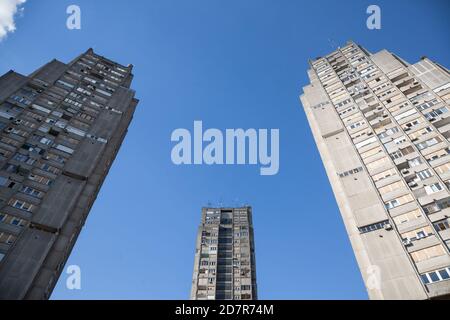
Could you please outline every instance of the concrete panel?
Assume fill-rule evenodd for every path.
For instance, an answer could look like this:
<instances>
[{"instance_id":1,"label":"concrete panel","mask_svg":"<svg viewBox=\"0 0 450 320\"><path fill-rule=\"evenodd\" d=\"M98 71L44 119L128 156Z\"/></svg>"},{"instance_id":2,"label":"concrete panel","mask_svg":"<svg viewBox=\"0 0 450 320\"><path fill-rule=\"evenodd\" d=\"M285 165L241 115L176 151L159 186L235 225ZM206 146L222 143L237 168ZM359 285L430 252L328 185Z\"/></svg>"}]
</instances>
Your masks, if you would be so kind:
<instances>
[{"instance_id":1,"label":"concrete panel","mask_svg":"<svg viewBox=\"0 0 450 320\"><path fill-rule=\"evenodd\" d=\"M19 89L29 81L30 80L26 77L13 71L9 71L9 72L0 77L0 101L6 100L9 96Z\"/></svg>"},{"instance_id":2,"label":"concrete panel","mask_svg":"<svg viewBox=\"0 0 450 320\"><path fill-rule=\"evenodd\" d=\"M54 184L42 202L40 208L33 216L32 221L36 223L52 227L58 229L60 229L68 217L70 212L77 202L78 198L87 182L61 175L54 183ZM55 214L56 211L59 214Z\"/></svg>"},{"instance_id":3,"label":"concrete panel","mask_svg":"<svg viewBox=\"0 0 450 320\"><path fill-rule=\"evenodd\" d=\"M0 299L22 299L25 295L28 288L38 271L56 237L54 234L34 229L26 228L22 233L19 239L16 243L13 250L10 251L0 266Z\"/></svg>"}]
</instances>

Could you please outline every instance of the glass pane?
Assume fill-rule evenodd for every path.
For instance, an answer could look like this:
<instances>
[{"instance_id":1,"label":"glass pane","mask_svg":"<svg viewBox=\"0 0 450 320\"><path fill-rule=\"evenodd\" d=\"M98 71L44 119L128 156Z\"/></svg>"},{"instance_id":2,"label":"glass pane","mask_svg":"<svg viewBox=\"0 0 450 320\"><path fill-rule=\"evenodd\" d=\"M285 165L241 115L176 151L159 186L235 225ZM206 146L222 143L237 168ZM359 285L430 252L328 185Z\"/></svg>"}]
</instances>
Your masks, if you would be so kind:
<instances>
[{"instance_id":1,"label":"glass pane","mask_svg":"<svg viewBox=\"0 0 450 320\"><path fill-rule=\"evenodd\" d=\"M429 282L428 278L426 274L422 274L424 275L421 275L422 282L425 284L428 284Z\"/></svg>"},{"instance_id":2,"label":"glass pane","mask_svg":"<svg viewBox=\"0 0 450 320\"><path fill-rule=\"evenodd\" d=\"M442 279L449 279L450 277L450 276L446 270L444 269L442 270L440 270L439 273Z\"/></svg>"},{"instance_id":3,"label":"glass pane","mask_svg":"<svg viewBox=\"0 0 450 320\"><path fill-rule=\"evenodd\" d=\"M436 282L440 280L436 272L433 272L429 273L430 279L431 277L432 282Z\"/></svg>"}]
</instances>

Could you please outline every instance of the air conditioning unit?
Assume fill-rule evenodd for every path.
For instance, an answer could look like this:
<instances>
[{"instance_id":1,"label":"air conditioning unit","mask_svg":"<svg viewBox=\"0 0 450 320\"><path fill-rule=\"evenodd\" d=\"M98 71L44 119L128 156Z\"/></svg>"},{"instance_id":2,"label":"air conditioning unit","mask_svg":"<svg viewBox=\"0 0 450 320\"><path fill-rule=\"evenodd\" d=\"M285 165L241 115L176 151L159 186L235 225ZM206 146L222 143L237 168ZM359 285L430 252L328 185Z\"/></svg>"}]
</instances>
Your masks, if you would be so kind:
<instances>
[{"instance_id":1,"label":"air conditioning unit","mask_svg":"<svg viewBox=\"0 0 450 320\"><path fill-rule=\"evenodd\" d=\"M409 239L405 239L402 241L405 246L409 246L412 245L412 241Z\"/></svg>"},{"instance_id":2,"label":"air conditioning unit","mask_svg":"<svg viewBox=\"0 0 450 320\"><path fill-rule=\"evenodd\" d=\"M419 185L414 181L412 181L408 183L408 186L412 188L416 187L417 186Z\"/></svg>"},{"instance_id":3,"label":"air conditioning unit","mask_svg":"<svg viewBox=\"0 0 450 320\"><path fill-rule=\"evenodd\" d=\"M393 228L391 224L389 223L388 223L384 225L384 229L387 230L392 230Z\"/></svg>"}]
</instances>

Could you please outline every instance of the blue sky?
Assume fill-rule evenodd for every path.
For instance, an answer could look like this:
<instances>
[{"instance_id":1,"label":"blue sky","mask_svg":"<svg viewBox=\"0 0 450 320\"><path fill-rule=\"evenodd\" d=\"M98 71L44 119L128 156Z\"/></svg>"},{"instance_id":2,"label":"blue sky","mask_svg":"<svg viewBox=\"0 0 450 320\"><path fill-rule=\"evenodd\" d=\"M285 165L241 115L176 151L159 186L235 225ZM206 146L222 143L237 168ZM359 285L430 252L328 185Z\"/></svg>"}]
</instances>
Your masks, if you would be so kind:
<instances>
[{"instance_id":1,"label":"blue sky","mask_svg":"<svg viewBox=\"0 0 450 320\"><path fill-rule=\"evenodd\" d=\"M448 67L450 63L449 19L450 2L445 1L277 1L273 0L221 1L216 0L188 1L27 0L23 15L16 19L17 30L0 43L0 75L11 69L27 74L54 58L68 62L91 46L98 53L124 64L133 63L135 77L133 86L140 101L127 136L97 199L67 264L80 265L82 273L82 290L67 290L65 283L68 276L63 273L53 294L52 299L188 299L190 290L196 234L201 208L208 203L230 205L247 203L253 206L256 249L257 277L260 299L367 299L367 295L332 192L298 97L307 81L307 60L333 51L328 39L342 45L350 38L373 52L386 48L412 63L425 55ZM194 120L202 120L204 128L280 128L280 172L274 176L259 176L259 166L174 166L171 161L171 132L178 127L192 129ZM82 14L82 30L66 29L66 7L71 4L80 5ZM366 7L375 3L381 7L382 30L366 29Z\"/></svg>"}]
</instances>

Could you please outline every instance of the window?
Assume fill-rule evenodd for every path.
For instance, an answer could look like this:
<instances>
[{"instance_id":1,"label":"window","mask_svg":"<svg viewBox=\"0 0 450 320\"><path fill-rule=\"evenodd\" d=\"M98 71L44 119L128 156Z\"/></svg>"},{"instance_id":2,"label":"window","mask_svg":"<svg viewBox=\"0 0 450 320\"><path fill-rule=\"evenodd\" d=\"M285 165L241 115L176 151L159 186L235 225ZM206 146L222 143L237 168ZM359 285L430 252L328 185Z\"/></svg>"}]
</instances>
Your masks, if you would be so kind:
<instances>
[{"instance_id":1,"label":"window","mask_svg":"<svg viewBox=\"0 0 450 320\"><path fill-rule=\"evenodd\" d=\"M24 105L29 105L31 102L31 100L30 100L18 95L14 95L10 97L12 98L11 99L19 103L26 104Z\"/></svg>"},{"instance_id":2,"label":"window","mask_svg":"<svg viewBox=\"0 0 450 320\"><path fill-rule=\"evenodd\" d=\"M76 90L81 93L86 95L91 96L91 92L87 90L80 87L79 86Z\"/></svg>"},{"instance_id":3,"label":"window","mask_svg":"<svg viewBox=\"0 0 450 320\"><path fill-rule=\"evenodd\" d=\"M48 172L55 174L59 174L60 172L60 170L55 167L52 166L47 163L41 163L39 167L41 169Z\"/></svg>"},{"instance_id":4,"label":"window","mask_svg":"<svg viewBox=\"0 0 450 320\"><path fill-rule=\"evenodd\" d=\"M446 267L439 270L429 272L421 275L422 282L425 284L442 281L450 279L450 267Z\"/></svg>"},{"instance_id":5,"label":"window","mask_svg":"<svg viewBox=\"0 0 450 320\"><path fill-rule=\"evenodd\" d=\"M414 209L416 210L410 211L408 212L392 218L397 225L399 225L403 223L417 219L423 216L420 210L418 209Z\"/></svg>"},{"instance_id":6,"label":"window","mask_svg":"<svg viewBox=\"0 0 450 320\"><path fill-rule=\"evenodd\" d=\"M67 126L66 129L68 132L73 133L80 136L84 137L86 135L85 131L81 130L71 126Z\"/></svg>"},{"instance_id":7,"label":"window","mask_svg":"<svg viewBox=\"0 0 450 320\"><path fill-rule=\"evenodd\" d=\"M15 208L26 211L31 212L34 210L35 206L31 204L21 200L16 199L12 198L8 203L10 205Z\"/></svg>"},{"instance_id":8,"label":"window","mask_svg":"<svg viewBox=\"0 0 450 320\"><path fill-rule=\"evenodd\" d=\"M396 173L395 169L389 169L387 170L373 176L372 175L372 179L376 182L391 176L395 175Z\"/></svg>"},{"instance_id":9,"label":"window","mask_svg":"<svg viewBox=\"0 0 450 320\"><path fill-rule=\"evenodd\" d=\"M421 274L421 279L424 284L426 284L430 283L430 281L427 276L427 274L423 274L422 276Z\"/></svg>"},{"instance_id":10,"label":"window","mask_svg":"<svg viewBox=\"0 0 450 320\"><path fill-rule=\"evenodd\" d=\"M23 186L21 190L21 192L22 192L29 195L37 198L41 198L43 196L43 192L41 192L35 189L28 186Z\"/></svg>"},{"instance_id":11,"label":"window","mask_svg":"<svg viewBox=\"0 0 450 320\"><path fill-rule=\"evenodd\" d=\"M417 131L411 134L409 134L410 139L413 140L414 140L425 134L429 133L434 131L432 127L430 126L429 126L425 128Z\"/></svg>"},{"instance_id":12,"label":"window","mask_svg":"<svg viewBox=\"0 0 450 320\"><path fill-rule=\"evenodd\" d=\"M411 253L411 255L413 259L416 263L430 259L434 258L435 257L441 256L446 254L444 248L440 245L437 245L430 247L416 251Z\"/></svg>"},{"instance_id":13,"label":"window","mask_svg":"<svg viewBox=\"0 0 450 320\"><path fill-rule=\"evenodd\" d=\"M431 280L431 282L436 282L440 280L439 277L436 272L431 272L428 274Z\"/></svg>"},{"instance_id":14,"label":"window","mask_svg":"<svg viewBox=\"0 0 450 320\"><path fill-rule=\"evenodd\" d=\"M405 187L404 183L402 181L398 181L396 182L395 182L380 188L379 189L380 194L384 195L385 194L403 187Z\"/></svg>"},{"instance_id":15,"label":"window","mask_svg":"<svg viewBox=\"0 0 450 320\"><path fill-rule=\"evenodd\" d=\"M430 92L426 91L426 92L419 94L416 96L410 99L411 102L413 102L413 104L417 104L419 100L428 98L429 97L433 97L433 94Z\"/></svg>"},{"instance_id":16,"label":"window","mask_svg":"<svg viewBox=\"0 0 450 320\"><path fill-rule=\"evenodd\" d=\"M439 184L441 183L435 183L428 186L425 186L425 190L427 194L431 194L436 192L444 190L443 189L443 187Z\"/></svg>"},{"instance_id":17,"label":"window","mask_svg":"<svg viewBox=\"0 0 450 320\"><path fill-rule=\"evenodd\" d=\"M51 153L47 153L47 154L44 158L47 160L52 160L57 162L61 164L65 164L66 160L67 159L59 155Z\"/></svg>"},{"instance_id":18,"label":"window","mask_svg":"<svg viewBox=\"0 0 450 320\"><path fill-rule=\"evenodd\" d=\"M22 219L17 218L13 218L10 223L12 225L18 226L20 224L21 220Z\"/></svg>"},{"instance_id":19,"label":"window","mask_svg":"<svg viewBox=\"0 0 450 320\"><path fill-rule=\"evenodd\" d=\"M415 175L421 180L424 180L428 178L433 176L432 172L428 169L426 169L424 170L419 172Z\"/></svg>"},{"instance_id":20,"label":"window","mask_svg":"<svg viewBox=\"0 0 450 320\"><path fill-rule=\"evenodd\" d=\"M70 88L74 88L74 85L71 84L67 82L61 80L57 80L57 84L58 83L66 87Z\"/></svg>"},{"instance_id":21,"label":"window","mask_svg":"<svg viewBox=\"0 0 450 320\"><path fill-rule=\"evenodd\" d=\"M433 174L429 169L425 169L425 170L420 171L416 173L417 178L421 179L419 180L424 180L429 178L433 176Z\"/></svg>"},{"instance_id":22,"label":"window","mask_svg":"<svg viewBox=\"0 0 450 320\"><path fill-rule=\"evenodd\" d=\"M384 157L374 161L367 164L366 165L369 170L375 170L375 169L383 166L389 163L389 161L387 157Z\"/></svg>"},{"instance_id":23,"label":"window","mask_svg":"<svg viewBox=\"0 0 450 320\"><path fill-rule=\"evenodd\" d=\"M448 163L447 163L443 165L436 167L435 170L440 174L444 174L450 171L450 162Z\"/></svg>"},{"instance_id":24,"label":"window","mask_svg":"<svg viewBox=\"0 0 450 320\"><path fill-rule=\"evenodd\" d=\"M417 148L420 150L422 150L426 148L436 144L442 142L442 139L439 137L436 137L432 138L423 142L416 144Z\"/></svg>"},{"instance_id":25,"label":"window","mask_svg":"<svg viewBox=\"0 0 450 320\"><path fill-rule=\"evenodd\" d=\"M399 150L397 151L396 151L390 154L390 155L393 160L401 158L403 155L401 151Z\"/></svg>"},{"instance_id":26,"label":"window","mask_svg":"<svg viewBox=\"0 0 450 320\"><path fill-rule=\"evenodd\" d=\"M445 269L441 269L443 270L439 270L438 273L442 279L443 280L449 279L450 277L449 271Z\"/></svg>"},{"instance_id":27,"label":"window","mask_svg":"<svg viewBox=\"0 0 450 320\"><path fill-rule=\"evenodd\" d=\"M97 87L96 91L100 93L109 97L111 96L111 93L101 89L98 89Z\"/></svg>"},{"instance_id":28,"label":"window","mask_svg":"<svg viewBox=\"0 0 450 320\"><path fill-rule=\"evenodd\" d=\"M392 127L394 128L387 129L386 131L379 134L378 135L379 138L381 139L389 136L394 134L395 133L399 132L399 129L396 127Z\"/></svg>"},{"instance_id":29,"label":"window","mask_svg":"<svg viewBox=\"0 0 450 320\"><path fill-rule=\"evenodd\" d=\"M398 145L399 144L406 142L407 140L405 136L402 136L394 140L394 143Z\"/></svg>"},{"instance_id":30,"label":"window","mask_svg":"<svg viewBox=\"0 0 450 320\"><path fill-rule=\"evenodd\" d=\"M396 207L412 201L414 200L413 196L411 194L407 194L405 195L389 201L385 203L385 207L389 210L394 208Z\"/></svg>"},{"instance_id":31,"label":"window","mask_svg":"<svg viewBox=\"0 0 450 320\"><path fill-rule=\"evenodd\" d=\"M60 144L58 144L55 148L64 152L71 154L75 151L74 150L70 148Z\"/></svg>"},{"instance_id":32,"label":"window","mask_svg":"<svg viewBox=\"0 0 450 320\"><path fill-rule=\"evenodd\" d=\"M415 107L420 111L422 111L427 109L438 103L437 99L436 98L432 100L421 104Z\"/></svg>"},{"instance_id":33,"label":"window","mask_svg":"<svg viewBox=\"0 0 450 320\"><path fill-rule=\"evenodd\" d=\"M16 237L10 234L4 232L0 232L0 243L4 243L9 245L13 243L15 241Z\"/></svg>"},{"instance_id":34,"label":"window","mask_svg":"<svg viewBox=\"0 0 450 320\"><path fill-rule=\"evenodd\" d=\"M450 198L447 198L440 200L428 205L424 206L423 209L426 214L430 214L444 209L450 207Z\"/></svg>"},{"instance_id":35,"label":"window","mask_svg":"<svg viewBox=\"0 0 450 320\"><path fill-rule=\"evenodd\" d=\"M433 225L436 231L442 231L446 230L450 228L449 221L447 218L446 219L440 220L433 223Z\"/></svg>"},{"instance_id":36,"label":"window","mask_svg":"<svg viewBox=\"0 0 450 320\"><path fill-rule=\"evenodd\" d=\"M397 121L398 121L409 116L414 114L418 112L417 111L416 109L411 109L398 115L393 118Z\"/></svg>"},{"instance_id":37,"label":"window","mask_svg":"<svg viewBox=\"0 0 450 320\"><path fill-rule=\"evenodd\" d=\"M424 120L422 118L418 118L414 120L405 124L402 126L405 131L407 131L411 129L413 127L423 122Z\"/></svg>"},{"instance_id":38,"label":"window","mask_svg":"<svg viewBox=\"0 0 450 320\"><path fill-rule=\"evenodd\" d=\"M28 178L33 181L46 185L50 185L52 181L48 178L35 174L29 174Z\"/></svg>"},{"instance_id":39,"label":"window","mask_svg":"<svg viewBox=\"0 0 450 320\"><path fill-rule=\"evenodd\" d=\"M383 221L369 225L362 227L358 228L361 234L362 233L366 233L372 231L378 230L384 228L384 226L388 224L390 222L387 220L385 220Z\"/></svg>"},{"instance_id":40,"label":"window","mask_svg":"<svg viewBox=\"0 0 450 320\"><path fill-rule=\"evenodd\" d=\"M401 235L403 239L408 239L412 241L413 241L425 238L434 234L433 233L431 226L426 226L414 230L403 233Z\"/></svg>"},{"instance_id":41,"label":"window","mask_svg":"<svg viewBox=\"0 0 450 320\"><path fill-rule=\"evenodd\" d=\"M361 153L362 160L363 159L365 159L371 156L379 153L383 151L381 147L379 146L378 146L374 148L369 150L370 151L367 151L363 153Z\"/></svg>"},{"instance_id":42,"label":"window","mask_svg":"<svg viewBox=\"0 0 450 320\"><path fill-rule=\"evenodd\" d=\"M442 107L442 108L437 109L425 114L424 115L426 119L430 121L434 120L434 118L438 117L438 116L447 112L448 112L448 109L446 107Z\"/></svg>"},{"instance_id":43,"label":"window","mask_svg":"<svg viewBox=\"0 0 450 320\"><path fill-rule=\"evenodd\" d=\"M64 102L71 105L77 109L81 107L82 107L82 103L80 103L74 100L67 98L66 99L65 97Z\"/></svg>"},{"instance_id":44,"label":"window","mask_svg":"<svg viewBox=\"0 0 450 320\"><path fill-rule=\"evenodd\" d=\"M422 159L421 161L420 157L415 157L417 158L414 158L408 161L409 168L410 167L414 167L419 165L422 164Z\"/></svg>"},{"instance_id":45,"label":"window","mask_svg":"<svg viewBox=\"0 0 450 320\"><path fill-rule=\"evenodd\" d=\"M350 175L355 174L359 172L362 172L363 170L362 166L357 168L353 169L339 174L340 177L342 178Z\"/></svg>"},{"instance_id":46,"label":"window","mask_svg":"<svg viewBox=\"0 0 450 320\"><path fill-rule=\"evenodd\" d=\"M399 151L403 157L404 156L414 152L415 151L413 147L412 146L408 146L406 147L405 147L399 150Z\"/></svg>"},{"instance_id":47,"label":"window","mask_svg":"<svg viewBox=\"0 0 450 320\"><path fill-rule=\"evenodd\" d=\"M365 124L365 121L361 120L361 121L356 122L346 127L350 130L356 129L357 128Z\"/></svg>"},{"instance_id":48,"label":"window","mask_svg":"<svg viewBox=\"0 0 450 320\"><path fill-rule=\"evenodd\" d=\"M32 109L38 110L43 112L46 113L50 113L50 110L42 106L35 104L33 104L32 107Z\"/></svg>"},{"instance_id":49,"label":"window","mask_svg":"<svg viewBox=\"0 0 450 320\"><path fill-rule=\"evenodd\" d=\"M32 165L35 161L35 160L31 158L27 155L19 154L21 153L16 153L13 157L13 159L17 161L26 163L27 164Z\"/></svg>"},{"instance_id":50,"label":"window","mask_svg":"<svg viewBox=\"0 0 450 320\"><path fill-rule=\"evenodd\" d=\"M400 205L400 202L397 200L395 199L390 201L386 203L385 202L385 206L387 209L391 209L395 207Z\"/></svg>"}]
</instances>

